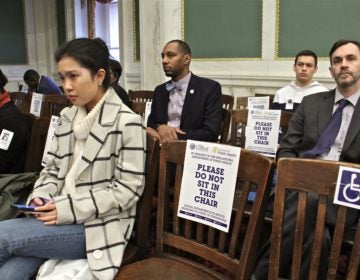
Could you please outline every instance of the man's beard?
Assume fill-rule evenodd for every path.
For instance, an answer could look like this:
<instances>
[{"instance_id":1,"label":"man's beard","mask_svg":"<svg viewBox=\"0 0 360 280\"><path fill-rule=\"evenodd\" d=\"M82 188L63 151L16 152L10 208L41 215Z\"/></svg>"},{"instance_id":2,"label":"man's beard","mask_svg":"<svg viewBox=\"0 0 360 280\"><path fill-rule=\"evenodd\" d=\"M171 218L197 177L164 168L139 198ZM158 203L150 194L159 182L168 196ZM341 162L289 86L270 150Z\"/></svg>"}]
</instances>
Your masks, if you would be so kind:
<instances>
[{"instance_id":1,"label":"man's beard","mask_svg":"<svg viewBox=\"0 0 360 280\"><path fill-rule=\"evenodd\" d=\"M342 75L338 75L337 79L336 77L336 82L338 86L342 88L346 88L350 87L356 83L360 79L360 75L356 76L355 76L352 74L347 74L351 76L351 79L349 80L343 80L339 77Z\"/></svg>"}]
</instances>

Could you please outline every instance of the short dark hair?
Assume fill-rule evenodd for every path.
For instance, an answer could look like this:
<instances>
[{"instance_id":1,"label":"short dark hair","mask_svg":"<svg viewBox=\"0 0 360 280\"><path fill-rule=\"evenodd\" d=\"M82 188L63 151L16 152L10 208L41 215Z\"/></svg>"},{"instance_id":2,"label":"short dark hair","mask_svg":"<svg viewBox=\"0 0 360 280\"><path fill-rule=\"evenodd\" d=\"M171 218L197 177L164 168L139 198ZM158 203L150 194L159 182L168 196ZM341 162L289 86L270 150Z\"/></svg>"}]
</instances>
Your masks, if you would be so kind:
<instances>
[{"instance_id":1,"label":"short dark hair","mask_svg":"<svg viewBox=\"0 0 360 280\"><path fill-rule=\"evenodd\" d=\"M338 48L342 46L350 43L356 45L359 49L360 51L360 42L355 40L343 39L339 39L341 40L336 41L331 48L329 52L330 65L331 64L332 64L331 58L333 54Z\"/></svg>"},{"instance_id":2,"label":"short dark hair","mask_svg":"<svg viewBox=\"0 0 360 280\"><path fill-rule=\"evenodd\" d=\"M112 59L111 58L109 62L110 64L110 68L112 72L116 74L117 77L116 84L121 76L122 72L122 68L120 62L116 60Z\"/></svg>"},{"instance_id":3,"label":"short dark hair","mask_svg":"<svg viewBox=\"0 0 360 280\"><path fill-rule=\"evenodd\" d=\"M105 90L107 90L109 86L110 82L109 61L109 52L108 48L103 40L99 38L92 39L88 38L78 38L67 42L63 43L58 49L55 54L55 61L58 63L62 58L66 57L70 57L74 59L83 67L89 70L92 75L96 75L99 69L105 69L105 76L104 80L102 84Z\"/></svg>"},{"instance_id":4,"label":"short dark hair","mask_svg":"<svg viewBox=\"0 0 360 280\"><path fill-rule=\"evenodd\" d=\"M39 80L40 76L37 71L34 70L34 69L31 69L27 70L24 74L23 79L25 82L33 79L35 80Z\"/></svg>"},{"instance_id":5,"label":"short dark hair","mask_svg":"<svg viewBox=\"0 0 360 280\"><path fill-rule=\"evenodd\" d=\"M318 57L317 57L316 53L310 50L303 50L299 52L296 55L295 60L295 64L296 64L299 57L302 56L309 56L313 57L315 62L315 66L317 66Z\"/></svg>"},{"instance_id":6,"label":"short dark hair","mask_svg":"<svg viewBox=\"0 0 360 280\"><path fill-rule=\"evenodd\" d=\"M3 73L1 69L0 70L0 91L1 91L0 93L4 91L4 88L7 83L8 83L8 79L4 73Z\"/></svg>"},{"instance_id":7,"label":"short dark hair","mask_svg":"<svg viewBox=\"0 0 360 280\"><path fill-rule=\"evenodd\" d=\"M185 41L179 39L175 39L170 41L165 45L167 45L171 43L177 43L178 45L178 49L185 54L190 54L191 56L191 50L189 46Z\"/></svg>"}]
</instances>

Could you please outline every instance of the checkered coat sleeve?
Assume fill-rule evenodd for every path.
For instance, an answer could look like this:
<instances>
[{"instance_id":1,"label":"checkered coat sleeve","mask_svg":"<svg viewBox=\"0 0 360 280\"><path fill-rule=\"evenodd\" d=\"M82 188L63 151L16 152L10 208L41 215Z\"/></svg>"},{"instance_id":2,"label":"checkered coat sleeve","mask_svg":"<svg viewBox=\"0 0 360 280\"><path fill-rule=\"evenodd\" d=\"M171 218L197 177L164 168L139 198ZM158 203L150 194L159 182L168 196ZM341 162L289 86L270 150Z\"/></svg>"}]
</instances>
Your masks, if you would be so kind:
<instances>
[{"instance_id":1,"label":"checkered coat sleeve","mask_svg":"<svg viewBox=\"0 0 360 280\"><path fill-rule=\"evenodd\" d=\"M58 214L57 224L83 223L85 226L87 257L89 265L96 277L100 279L113 279L121 264L123 253L133 227L136 211L136 204L143 191L144 184L145 142L145 131L141 118L124 105L113 90L109 89L104 103L96 120L91 129L90 134L86 142L76 178L76 194L61 195L65 177L69 169L75 139L72 128L72 122L77 112L75 106L62 112L60 122L50 149L48 164L41 173L35 185L29 200L34 197L54 197Z\"/></svg>"}]
</instances>

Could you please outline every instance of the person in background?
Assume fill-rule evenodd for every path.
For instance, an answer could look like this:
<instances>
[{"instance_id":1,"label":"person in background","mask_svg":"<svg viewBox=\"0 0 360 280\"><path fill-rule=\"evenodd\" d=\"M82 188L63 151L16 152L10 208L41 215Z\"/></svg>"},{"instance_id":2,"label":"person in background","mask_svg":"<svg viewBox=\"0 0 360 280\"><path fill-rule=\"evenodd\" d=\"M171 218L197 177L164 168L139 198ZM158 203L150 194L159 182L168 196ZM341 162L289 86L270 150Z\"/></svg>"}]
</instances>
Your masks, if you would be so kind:
<instances>
[{"instance_id":1,"label":"person in background","mask_svg":"<svg viewBox=\"0 0 360 280\"><path fill-rule=\"evenodd\" d=\"M289 124L288 130L280 145L277 155L277 159L285 157L313 158L318 159L360 163L360 42L352 40L340 40L334 43L329 53L330 63L330 72L336 83L337 87L333 90L306 96L294 114ZM298 192L288 193L285 203L284 227L281 250L281 277L288 277L290 264L291 264L297 206ZM307 279L310 267L311 249L318 202L318 196L310 194L307 197L306 222L304 228L304 239L302 262L300 279ZM270 239L262 248L257 266L254 273L253 278L258 280L267 279L269 265ZM320 260L319 279L326 279L329 250L331 242L329 229L324 233L325 237ZM326 220L327 226L333 226L335 222L336 206L332 204L328 209ZM346 227L350 226L357 220L358 210L348 208L346 220Z\"/></svg>"},{"instance_id":2,"label":"person in background","mask_svg":"<svg viewBox=\"0 0 360 280\"><path fill-rule=\"evenodd\" d=\"M8 220L0 222L0 279L31 279L45 259L86 259L90 268L97 279L113 280L121 264L124 250L131 235L136 215L136 205L143 192L145 178L144 173L146 140L145 130L140 116L134 113L122 103L110 85L109 50L101 39L78 38L70 41L59 47L55 54L59 75L67 97L74 105L63 109L49 152L48 163L41 172L27 203L35 207L35 212L28 217Z\"/></svg>"},{"instance_id":3,"label":"person in background","mask_svg":"<svg viewBox=\"0 0 360 280\"><path fill-rule=\"evenodd\" d=\"M131 103L127 93L119 84L119 77L120 79L122 73L122 69L121 64L117 61L113 59L110 59L110 75L111 73L110 83L113 88L124 104L130 108L131 107Z\"/></svg>"},{"instance_id":4,"label":"person in background","mask_svg":"<svg viewBox=\"0 0 360 280\"><path fill-rule=\"evenodd\" d=\"M9 92L5 90L5 85L7 84L8 80L0 69L0 174L18 173L23 172L25 158L25 154L28 135L30 131L30 125L28 121L11 100Z\"/></svg>"},{"instance_id":5,"label":"person in background","mask_svg":"<svg viewBox=\"0 0 360 280\"><path fill-rule=\"evenodd\" d=\"M199 77L190 72L189 68L191 60L191 52L190 48L186 42L179 40L172 40L165 45L161 54L163 69L166 76L171 78L171 80L156 87L152 103L151 112L148 118L147 131L160 139L160 142L177 139L184 140L188 139L202 141L216 142L219 136L222 120L222 110L221 87L218 82L205 78Z\"/></svg>"},{"instance_id":6,"label":"person in background","mask_svg":"<svg viewBox=\"0 0 360 280\"><path fill-rule=\"evenodd\" d=\"M276 92L271 108L272 109L277 109L293 113L297 108L301 102L304 96L319 92L328 91L328 89L318 82L313 80L313 76L316 72L318 68L317 63L317 55L313 51L309 50L303 50L296 54L295 61L293 67L296 76L296 80L292 82L288 85L282 88Z\"/></svg>"},{"instance_id":7,"label":"person in background","mask_svg":"<svg viewBox=\"0 0 360 280\"><path fill-rule=\"evenodd\" d=\"M34 92L44 94L64 94L61 90L53 80L48 77L43 75L39 75L38 72L32 69L30 69L25 72L23 77L24 81L28 86L28 92Z\"/></svg>"}]
</instances>

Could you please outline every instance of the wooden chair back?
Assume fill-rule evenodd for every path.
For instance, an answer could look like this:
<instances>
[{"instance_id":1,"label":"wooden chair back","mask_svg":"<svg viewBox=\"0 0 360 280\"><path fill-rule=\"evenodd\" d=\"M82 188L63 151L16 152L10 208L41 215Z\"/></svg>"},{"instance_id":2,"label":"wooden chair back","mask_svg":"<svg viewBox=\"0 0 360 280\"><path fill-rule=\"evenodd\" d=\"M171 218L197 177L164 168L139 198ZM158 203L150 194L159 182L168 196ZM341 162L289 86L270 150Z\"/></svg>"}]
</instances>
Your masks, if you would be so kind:
<instances>
[{"instance_id":1,"label":"wooden chair back","mask_svg":"<svg viewBox=\"0 0 360 280\"><path fill-rule=\"evenodd\" d=\"M184 219L177 216L178 206L186 147L186 141L172 141L163 143L160 154L160 167L156 243L156 255L162 257L170 257L188 265L207 272L211 275L217 275L222 279L228 279L227 275L231 275L237 279L250 279L254 264L263 222L266 203L268 197L274 165L273 161L253 152L243 149L241 151L231 223L228 233L213 228L206 225ZM252 206L250 217L244 214L248 196L251 187L256 186L256 198ZM225 273L221 276L215 271L214 266L220 267ZM175 182L172 186L171 179L175 174ZM213 263L207 267L204 263Z\"/></svg>"},{"instance_id":2,"label":"wooden chair back","mask_svg":"<svg viewBox=\"0 0 360 280\"><path fill-rule=\"evenodd\" d=\"M42 111L41 116L47 118L51 118L52 115L57 116L61 115L60 114L61 110L70 105L69 101L65 95L53 94L46 94L48 95L44 95Z\"/></svg>"},{"instance_id":3,"label":"wooden chair back","mask_svg":"<svg viewBox=\"0 0 360 280\"><path fill-rule=\"evenodd\" d=\"M222 109L222 114L223 112L221 128L220 134L219 143L226 144L228 143L228 138L230 126L231 120L231 112L229 109L223 108Z\"/></svg>"},{"instance_id":4,"label":"wooden chair back","mask_svg":"<svg viewBox=\"0 0 360 280\"><path fill-rule=\"evenodd\" d=\"M32 128L35 120L36 118L33 114L27 113L22 113L22 114L24 117L28 125L28 126L30 129L28 133L28 141L26 142L29 142L31 137Z\"/></svg>"},{"instance_id":5,"label":"wooden chair back","mask_svg":"<svg viewBox=\"0 0 360 280\"><path fill-rule=\"evenodd\" d=\"M242 95L241 97L237 97L236 100L236 109L247 109L248 107L248 96L243 97Z\"/></svg>"},{"instance_id":6,"label":"wooden chair back","mask_svg":"<svg viewBox=\"0 0 360 280\"><path fill-rule=\"evenodd\" d=\"M153 97L153 91L149 90L129 90L129 99L133 101L139 101L143 102L152 101Z\"/></svg>"},{"instance_id":7,"label":"wooden chair back","mask_svg":"<svg viewBox=\"0 0 360 280\"><path fill-rule=\"evenodd\" d=\"M137 114L141 115L143 118L145 115L146 105L146 101L140 101L130 100L131 105L130 108L131 110Z\"/></svg>"},{"instance_id":8,"label":"wooden chair back","mask_svg":"<svg viewBox=\"0 0 360 280\"><path fill-rule=\"evenodd\" d=\"M282 135L285 135L288 129L289 122L293 115L293 113L284 111L281 112L280 125Z\"/></svg>"},{"instance_id":9,"label":"wooden chair back","mask_svg":"<svg viewBox=\"0 0 360 280\"><path fill-rule=\"evenodd\" d=\"M302 251L303 229L307 219L305 212L307 201L307 193L313 193L318 194L319 198L316 222L312 247L311 261L308 279L318 279L319 262L320 258L326 224L325 222L327 210L333 199L336 185L339 168L341 166L360 168L360 165L341 162L304 159L295 159L285 158L279 160L277 166L277 179L273 219L271 242L269 272L269 279L278 279L279 269L279 257L281 253L281 241L283 229L284 212L286 193L290 190L294 190L299 193L298 198L297 213L295 231L295 238L293 250L293 255L291 267L291 279L295 280L299 279ZM345 217L349 208L342 206L338 206L336 221L332 238L331 251L329 258L329 262L328 273L326 279L336 279L341 248L344 239ZM343 279L360 279L358 274L360 257L360 220L358 219L352 247L351 257L348 263L346 275Z\"/></svg>"},{"instance_id":10,"label":"wooden chair back","mask_svg":"<svg viewBox=\"0 0 360 280\"><path fill-rule=\"evenodd\" d=\"M125 250L122 264L128 264L141 259L145 258L147 252L149 241L149 226L152 207L152 201L155 187L157 180L157 172L159 165L159 155L160 151L159 140L148 134L147 135L146 161L145 166L145 184L144 191L137 205L137 215L134 227L135 236L136 237L130 240Z\"/></svg>"},{"instance_id":11,"label":"wooden chair back","mask_svg":"<svg viewBox=\"0 0 360 280\"><path fill-rule=\"evenodd\" d=\"M32 93L27 94L23 92L10 92L10 95L11 99L17 107L22 113L29 113L30 109L32 94Z\"/></svg>"},{"instance_id":12,"label":"wooden chair back","mask_svg":"<svg viewBox=\"0 0 360 280\"><path fill-rule=\"evenodd\" d=\"M26 157L24 171L27 172L37 172L41 171L43 167L41 165L42 160L45 146L47 137L48 130L51 118L45 118L41 117L33 120L33 124L32 126L30 138L27 147Z\"/></svg>"},{"instance_id":13,"label":"wooden chair back","mask_svg":"<svg viewBox=\"0 0 360 280\"><path fill-rule=\"evenodd\" d=\"M232 110L231 115L231 137L230 144L236 146L245 147L245 133L247 122L248 110L246 109L238 109L236 110Z\"/></svg>"},{"instance_id":14,"label":"wooden chair back","mask_svg":"<svg viewBox=\"0 0 360 280\"><path fill-rule=\"evenodd\" d=\"M222 100L223 108L227 109L231 111L233 109L234 103L234 97L235 96L222 94Z\"/></svg>"},{"instance_id":15,"label":"wooden chair back","mask_svg":"<svg viewBox=\"0 0 360 280\"><path fill-rule=\"evenodd\" d=\"M245 147L245 143L246 137L245 135L248 115L248 110L246 109L235 109L237 110L232 110L231 115L231 137L230 144L236 146ZM285 135L286 131L287 131L290 120L293 115L293 113L287 112L281 112L280 121L280 126L282 134L283 135Z\"/></svg>"}]
</instances>

